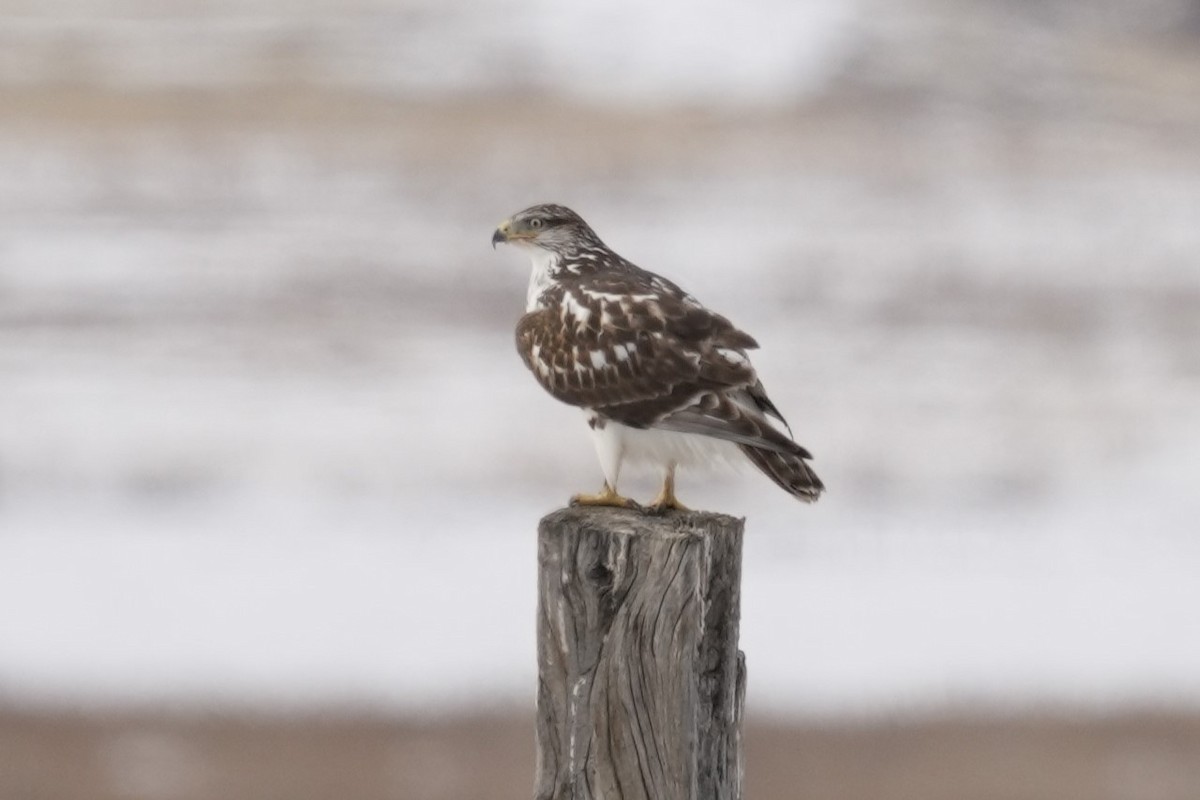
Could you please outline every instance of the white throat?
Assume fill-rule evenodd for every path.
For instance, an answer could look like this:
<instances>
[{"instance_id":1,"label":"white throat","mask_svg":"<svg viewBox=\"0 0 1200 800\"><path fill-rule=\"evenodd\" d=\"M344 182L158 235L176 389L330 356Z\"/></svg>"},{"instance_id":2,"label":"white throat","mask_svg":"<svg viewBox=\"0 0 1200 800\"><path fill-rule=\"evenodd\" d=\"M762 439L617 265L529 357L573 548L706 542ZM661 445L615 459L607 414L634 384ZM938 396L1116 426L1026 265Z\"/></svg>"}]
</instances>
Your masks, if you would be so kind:
<instances>
[{"instance_id":1,"label":"white throat","mask_svg":"<svg viewBox=\"0 0 1200 800\"><path fill-rule=\"evenodd\" d=\"M540 300L542 294L553 282L553 273L557 267L559 259L555 253L538 247L529 247L532 269L527 294L526 312L532 312L542 307Z\"/></svg>"}]
</instances>

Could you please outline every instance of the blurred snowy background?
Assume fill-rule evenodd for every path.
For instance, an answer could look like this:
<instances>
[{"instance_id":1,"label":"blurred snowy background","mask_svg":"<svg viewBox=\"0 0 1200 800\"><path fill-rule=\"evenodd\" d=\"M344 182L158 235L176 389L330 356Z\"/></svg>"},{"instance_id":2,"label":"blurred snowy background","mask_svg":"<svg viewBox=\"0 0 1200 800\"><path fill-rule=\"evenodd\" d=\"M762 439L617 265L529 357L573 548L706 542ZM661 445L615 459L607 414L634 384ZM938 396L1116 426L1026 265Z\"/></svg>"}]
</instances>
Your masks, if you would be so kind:
<instances>
[{"instance_id":1,"label":"blurred snowy background","mask_svg":"<svg viewBox=\"0 0 1200 800\"><path fill-rule=\"evenodd\" d=\"M515 355L510 332L522 308L528 269L518 254L488 247L494 224L523 206L550 199L573 206L624 256L671 277L759 337L758 369L830 488L820 505L803 508L756 474L682 477L683 501L747 516L743 624L751 713L812 717L970 709L1200 708L1200 4L1189 0L1005 2L1001 0L822 0L746 3L361 0L154 2L147 0L3 0L0 11L0 703L18 707L166 705L203 709L427 711L531 706L534 692L534 531L538 517L601 478L579 414L544 397Z\"/></svg>"}]
</instances>

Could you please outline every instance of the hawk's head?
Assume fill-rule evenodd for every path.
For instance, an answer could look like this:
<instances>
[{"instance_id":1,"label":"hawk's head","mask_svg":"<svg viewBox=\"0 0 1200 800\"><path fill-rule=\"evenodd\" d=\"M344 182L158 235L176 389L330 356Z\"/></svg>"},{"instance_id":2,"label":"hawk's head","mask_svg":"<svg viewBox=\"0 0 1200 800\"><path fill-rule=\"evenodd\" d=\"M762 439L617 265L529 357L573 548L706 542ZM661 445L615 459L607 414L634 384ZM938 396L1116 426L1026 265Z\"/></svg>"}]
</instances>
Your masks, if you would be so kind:
<instances>
[{"instance_id":1,"label":"hawk's head","mask_svg":"<svg viewBox=\"0 0 1200 800\"><path fill-rule=\"evenodd\" d=\"M521 211L499 225L492 237L493 247L500 242L526 247L534 247L558 253L566 252L584 246L600 245L600 240L588 225L578 214L566 207L554 204L540 204Z\"/></svg>"}]
</instances>

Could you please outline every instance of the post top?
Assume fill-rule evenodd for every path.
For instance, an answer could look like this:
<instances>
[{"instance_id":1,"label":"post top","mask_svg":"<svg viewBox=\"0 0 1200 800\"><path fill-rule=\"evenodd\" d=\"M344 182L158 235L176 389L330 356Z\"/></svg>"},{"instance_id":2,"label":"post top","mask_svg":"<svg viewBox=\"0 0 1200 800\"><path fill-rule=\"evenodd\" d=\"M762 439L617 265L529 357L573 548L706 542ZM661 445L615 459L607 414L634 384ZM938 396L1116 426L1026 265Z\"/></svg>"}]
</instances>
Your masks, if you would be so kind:
<instances>
[{"instance_id":1,"label":"post top","mask_svg":"<svg viewBox=\"0 0 1200 800\"><path fill-rule=\"evenodd\" d=\"M692 511L674 511L658 514L629 509L589 506L569 506L549 513L541 521L541 529L592 528L623 531L634 534L656 534L665 535L714 533L721 531L741 531L744 525L744 519L716 512Z\"/></svg>"}]
</instances>

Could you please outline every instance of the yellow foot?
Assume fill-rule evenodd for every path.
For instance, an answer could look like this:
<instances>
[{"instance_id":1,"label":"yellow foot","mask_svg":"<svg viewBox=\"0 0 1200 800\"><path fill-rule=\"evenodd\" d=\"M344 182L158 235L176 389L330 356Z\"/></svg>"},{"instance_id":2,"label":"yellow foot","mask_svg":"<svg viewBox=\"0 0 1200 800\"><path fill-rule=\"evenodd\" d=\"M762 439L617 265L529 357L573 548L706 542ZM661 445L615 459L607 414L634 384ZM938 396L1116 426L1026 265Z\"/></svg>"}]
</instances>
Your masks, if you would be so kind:
<instances>
[{"instance_id":1,"label":"yellow foot","mask_svg":"<svg viewBox=\"0 0 1200 800\"><path fill-rule=\"evenodd\" d=\"M657 496L646 509L647 513L663 514L671 510L676 510L685 512L691 510L678 501L674 492L675 484L674 480L675 468L672 464L666 474L662 488Z\"/></svg>"},{"instance_id":2,"label":"yellow foot","mask_svg":"<svg viewBox=\"0 0 1200 800\"><path fill-rule=\"evenodd\" d=\"M570 506L605 506L632 509L641 509L640 505L631 499L620 496L615 490L606 483L600 493L592 495L586 494L578 494L571 497Z\"/></svg>"},{"instance_id":3,"label":"yellow foot","mask_svg":"<svg viewBox=\"0 0 1200 800\"><path fill-rule=\"evenodd\" d=\"M692 510L679 502L677 498L672 494L665 496L661 492L650 505L645 508L648 513L657 514L663 514L669 511L674 510L685 512Z\"/></svg>"}]
</instances>

